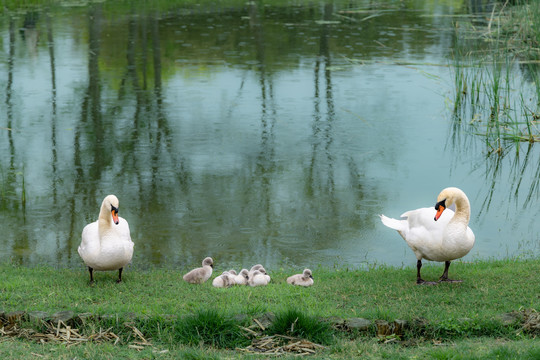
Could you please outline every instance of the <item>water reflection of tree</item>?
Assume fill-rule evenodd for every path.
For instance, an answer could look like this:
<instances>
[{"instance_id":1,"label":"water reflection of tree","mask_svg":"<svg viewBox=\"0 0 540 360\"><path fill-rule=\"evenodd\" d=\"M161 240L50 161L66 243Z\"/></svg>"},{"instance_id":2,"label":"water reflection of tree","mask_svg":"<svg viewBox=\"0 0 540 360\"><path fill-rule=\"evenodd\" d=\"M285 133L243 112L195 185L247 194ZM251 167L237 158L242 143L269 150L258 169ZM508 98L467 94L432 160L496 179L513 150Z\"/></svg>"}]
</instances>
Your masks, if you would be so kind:
<instances>
[{"instance_id":1,"label":"water reflection of tree","mask_svg":"<svg viewBox=\"0 0 540 360\"><path fill-rule=\"evenodd\" d=\"M254 207L261 209L258 213L258 222L260 227L267 230L255 237L255 243L251 244L255 257L268 264L272 253L272 238L276 236L274 232L275 226L275 218L272 207L272 179L275 174L276 165L275 160L275 138L274 131L276 120L276 110L275 106L272 73L267 70L265 31L259 12L262 11L256 2L252 2L249 6L250 27L254 35L255 52L257 63L258 80L261 93L261 115L260 119L261 129L260 150L256 160L255 172L251 179L249 187L253 190Z\"/></svg>"},{"instance_id":2,"label":"water reflection of tree","mask_svg":"<svg viewBox=\"0 0 540 360\"><path fill-rule=\"evenodd\" d=\"M187 194L190 188L190 175L182 154L177 154L173 146L172 132L166 112L163 108L162 71L162 55L160 42L159 21L160 17L158 13L152 13L141 22L142 36L140 43L136 41L135 34L131 28L128 41L132 44L138 44L142 50L142 63L140 71L143 75L142 87L137 81L136 69L139 69L133 61L134 57L128 58L128 68L133 69L130 73L130 77L137 95L137 106L135 118L135 126L131 138L133 142L149 141L153 145L150 159L151 173L151 178L149 186L145 184L141 175L148 164L140 161L141 159L132 153L132 160L136 170L140 191L143 200L141 204L145 213L152 213L158 207L171 206L169 199L155 195L165 193L159 188L163 186L161 173L165 164L170 164L175 169L171 180L174 185L174 191L183 198L187 198ZM150 57L147 53L150 48L152 53L153 91L147 88L148 83L146 73L147 61ZM168 252L154 252L152 254L152 262L160 263ZM149 133L141 136L141 126L147 127ZM148 112L154 113L150 119L155 120L155 124L148 123ZM166 244L171 248L176 240L173 236ZM137 145L133 143L133 148L144 146L141 142ZM149 42L145 34L151 35ZM167 156L170 161L165 161ZM130 49L128 53L134 53ZM150 41L151 46L147 46Z\"/></svg>"},{"instance_id":3,"label":"water reflection of tree","mask_svg":"<svg viewBox=\"0 0 540 360\"><path fill-rule=\"evenodd\" d=\"M29 237L23 226L26 221L26 209L25 202L23 198L24 193L17 197L18 190L17 171L15 163L16 155L16 150L13 132L14 116L13 98L14 92L13 86L14 80L15 50L16 37L15 26L15 20L11 15L9 18L9 38L7 64L7 75L5 104L6 114L6 131L8 140L9 156L9 164L6 173L1 167L2 175L0 186L2 191L1 204L3 208L7 208L9 213L13 214L9 220L17 224L16 229L19 229L13 238L12 248L13 260L17 263L22 263L24 258L20 250L27 250L29 242ZM24 173L22 173L22 180L24 185ZM24 188L20 191L24 192Z\"/></svg>"},{"instance_id":4,"label":"water reflection of tree","mask_svg":"<svg viewBox=\"0 0 540 360\"><path fill-rule=\"evenodd\" d=\"M53 30L51 20L52 14L46 14L47 43L49 55L51 82L51 156L52 178L52 196L53 204L58 204L58 189L60 186L60 180L58 174L57 131L57 97L56 74L56 65ZM66 247L63 248L63 235L60 231L55 233L56 243L56 250L57 263L61 263L63 255L67 255L68 260L70 256L69 252L71 240L70 236L66 241ZM59 209L55 206L54 214L50 216L56 221L62 221L63 217L63 210Z\"/></svg>"},{"instance_id":5,"label":"water reflection of tree","mask_svg":"<svg viewBox=\"0 0 540 360\"><path fill-rule=\"evenodd\" d=\"M365 228L366 224L361 222L373 223L372 219L365 220L355 215L354 210L361 206L364 196L360 173L352 154L338 152L339 146L334 146L335 141L340 140L336 136L335 128L337 123L334 95L335 90L332 75L332 53L329 42L332 36L334 8L330 3L324 5L323 21L319 26L319 52L314 65L314 96L312 132L312 151L306 178L306 194L310 202L309 214L315 218L309 226L309 231L315 240L314 246L322 249L339 247L339 237L344 235L342 229L360 229ZM348 172L349 185L345 197L336 191L336 172L341 170L341 166L345 167ZM340 178L346 177L344 173L340 171ZM346 209L352 205L354 209Z\"/></svg>"},{"instance_id":6,"label":"water reflection of tree","mask_svg":"<svg viewBox=\"0 0 540 360\"><path fill-rule=\"evenodd\" d=\"M161 263L168 256L196 263L188 254L195 253L193 244L213 229L217 233L238 231L234 224L257 229L247 236L251 242L248 250L242 242L240 251L251 252L247 257L275 262L293 243L282 246L275 241L288 241L293 233L294 240L318 247L328 247L340 237L343 221L357 221L350 205L361 197L358 171L353 160L341 157L336 146L336 121L329 41L333 26L325 24L313 28L320 34L319 52L315 65L314 111L311 136L313 144L306 159L300 165L305 176L292 184L284 182L276 156L278 140L276 136L278 106L274 86L274 73L282 67L274 61L276 38L284 36L275 30L275 22L265 17L265 10L250 3L251 27L238 41L244 42L249 38L253 45L247 56L255 56L257 60L256 73L260 90L259 145L253 154L241 153L250 159L241 165L247 169L244 178L239 174L222 176L215 169L198 184L192 182L192 174L199 175L177 150L184 136L174 122L181 123L183 115L166 111L162 71L175 56L169 54L171 26L177 19L161 21L169 15L133 8L127 22L119 21L107 28L107 7L96 2L84 9L88 42L86 84L76 93L78 110L74 110L73 132L65 132L60 99L57 107L57 77L61 80L61 72L57 67L63 60L55 51L54 15L40 17L47 22L48 55L50 63L51 121L38 129L51 133L51 146L52 200L42 200L52 209L53 219L61 224L69 213L69 231L55 231L58 263L78 263L77 249L83 224L96 220L99 204L106 191L119 191L132 199L121 197L123 217L129 209L134 216L129 224L145 223L132 235L141 237L143 241L137 243L137 253L144 253L150 263ZM289 208L278 212L277 187L282 186L300 186L305 192L296 203L288 202ZM335 183L340 179L343 162L349 167L351 182L344 200L342 189ZM189 234L176 233L176 218L166 213L165 207L181 212ZM62 146L65 134L71 136L73 155L64 155L56 146ZM216 187L223 192L234 192L234 209L220 198ZM106 83L109 78L104 72L112 69L122 77L119 85ZM107 35L119 26L122 32L112 46ZM209 251L216 245L209 242L203 245L197 244L197 253ZM13 160L18 138L10 139ZM324 18L331 18L331 6L325 8ZM153 222L152 216L164 215L167 219ZM194 223L202 219L205 223L201 231ZM354 192L355 200L349 200L349 188ZM63 158L69 158L70 165L63 165ZM144 239L143 235L155 236L155 239ZM113 48L115 57L106 56ZM201 48L208 44L202 37ZM232 238L231 234L223 234L222 238ZM175 54L182 49L174 45ZM54 245L46 246L52 253ZM62 205L67 201L68 212ZM214 192L218 195L213 198L209 193ZM160 229L166 223L167 230Z\"/></svg>"},{"instance_id":7,"label":"water reflection of tree","mask_svg":"<svg viewBox=\"0 0 540 360\"><path fill-rule=\"evenodd\" d=\"M260 89L261 108L260 127L260 147L253 173L249 175L248 189L249 193L247 209L252 213L244 215L254 223L258 226L258 234L250 238L249 251L249 258L269 263L283 261L293 255L296 263L305 261L311 250L332 248L339 246L336 241L343 235L342 222L351 221L357 223L354 214L349 213L350 209L346 209L351 193L344 200L336 190L336 166L339 161L334 144L336 118L332 77L332 59L329 41L331 37L332 26L327 23L320 24L319 43L319 51L314 62L314 84L311 144L310 156L301 163L304 176L302 177L303 193L295 203L289 203L282 207L277 195L277 184L283 182L276 157L276 146L275 129L278 115L274 95L272 72L267 65L266 53L265 28L261 21L260 9L252 2L249 9L250 27L254 37L253 41L256 51L258 81ZM355 202L362 198L358 171L353 159L344 159L349 168L352 196ZM326 4L323 15L326 20L332 19L333 4ZM351 228L348 223L344 228Z\"/></svg>"},{"instance_id":8,"label":"water reflection of tree","mask_svg":"<svg viewBox=\"0 0 540 360\"><path fill-rule=\"evenodd\" d=\"M6 125L10 156L8 176L10 174L14 175L15 169L14 160L15 162L15 149L13 135L13 105L12 101L13 91L14 64L15 48L15 21L11 16L9 19L9 45L8 62L7 60L8 67L7 72L8 76L6 84L6 99L5 97L7 124ZM10 184L15 182L13 178L8 178L6 183Z\"/></svg>"},{"instance_id":9,"label":"water reflection of tree","mask_svg":"<svg viewBox=\"0 0 540 360\"><path fill-rule=\"evenodd\" d=\"M69 236L67 240L68 259L75 250L78 242L79 234L78 209L86 208L91 209L98 209L95 205L95 192L105 165L109 163L110 157L103 150L105 130L102 123L101 106L101 89L99 68L100 38L102 15L102 7L100 3L89 7L88 22L88 64L87 85L82 99L80 119L75 128L73 144L74 151L73 166L76 174L73 186L73 192L78 196L72 196L70 203L71 216ZM85 220L95 220L86 218ZM81 203L77 202L79 198Z\"/></svg>"},{"instance_id":10,"label":"water reflection of tree","mask_svg":"<svg viewBox=\"0 0 540 360\"><path fill-rule=\"evenodd\" d=\"M71 196L71 221L67 246L69 255L76 254L82 224L77 209L84 209L85 223L95 220L104 191L116 192L120 197L125 210L131 199L120 195L136 194L137 202L130 202L134 206L130 211L140 214L151 214L169 201L158 194L168 192L159 188L162 180L160 167L167 163L176 168L178 184L185 184L188 177L185 172L182 158L175 154L169 123L163 107L161 76L162 71L159 26L159 16L152 14L145 16L133 13L127 23L128 33L126 40L126 71L119 86L116 101L110 105L102 90L100 62L103 15L102 4L94 4L89 7L88 26L88 80L82 99L80 117L75 129L73 144L74 151L73 164L76 174L72 190L78 196ZM160 262L160 253L148 250L148 261ZM103 188L112 175L114 187ZM142 64L136 61L138 52L142 52ZM147 81L148 73L153 74L153 82ZM142 252L147 243L137 245ZM176 190L187 191L186 187L181 186ZM149 90L148 83L154 83ZM138 224L134 219L131 224ZM129 119L127 124L124 119Z\"/></svg>"},{"instance_id":11,"label":"water reflection of tree","mask_svg":"<svg viewBox=\"0 0 540 360\"><path fill-rule=\"evenodd\" d=\"M312 139L313 137L312 153L306 183L308 196L313 200L319 195L323 195L328 197L328 202L332 217L337 217L337 211L335 193L334 167L335 157L332 152L333 135L333 127L335 120L335 116L331 70L331 59L329 45L329 39L331 26L326 24L320 25L319 49L319 53L315 62L314 75L314 109L312 131L313 129ZM326 22L332 19L332 4L325 4L323 17ZM320 103L326 99L326 112L322 111ZM325 86L321 89L322 80L324 80ZM319 209L311 209L317 213ZM327 229L333 232L337 229ZM321 214L317 214L318 219ZM321 72L323 75L321 81Z\"/></svg>"}]
</instances>

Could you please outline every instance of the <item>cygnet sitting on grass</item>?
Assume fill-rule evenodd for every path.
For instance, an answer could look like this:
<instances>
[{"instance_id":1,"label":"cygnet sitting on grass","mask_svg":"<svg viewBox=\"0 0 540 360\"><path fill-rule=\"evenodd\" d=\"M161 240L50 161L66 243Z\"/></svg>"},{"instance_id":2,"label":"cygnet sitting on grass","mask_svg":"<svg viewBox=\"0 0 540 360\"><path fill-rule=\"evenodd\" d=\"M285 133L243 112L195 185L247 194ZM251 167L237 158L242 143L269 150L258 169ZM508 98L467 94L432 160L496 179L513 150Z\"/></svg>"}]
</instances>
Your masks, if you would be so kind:
<instances>
[{"instance_id":1,"label":"cygnet sitting on grass","mask_svg":"<svg viewBox=\"0 0 540 360\"><path fill-rule=\"evenodd\" d=\"M225 288L236 284L235 280L235 276L228 271L224 271L224 272L213 280L212 285L215 287Z\"/></svg>"},{"instance_id":2,"label":"cygnet sitting on grass","mask_svg":"<svg viewBox=\"0 0 540 360\"><path fill-rule=\"evenodd\" d=\"M268 282L270 282L270 277L267 273L264 267L260 264L255 264L250 270L247 277L252 278L255 271L258 271L266 276Z\"/></svg>"},{"instance_id":3,"label":"cygnet sitting on grass","mask_svg":"<svg viewBox=\"0 0 540 360\"><path fill-rule=\"evenodd\" d=\"M182 277L186 282L194 284L201 284L208 280L211 277L213 268L213 261L211 257L206 257L202 263L202 267L194 269L189 272Z\"/></svg>"},{"instance_id":4,"label":"cygnet sitting on grass","mask_svg":"<svg viewBox=\"0 0 540 360\"><path fill-rule=\"evenodd\" d=\"M268 285L269 281L269 276L263 273L258 270L256 270L251 274L253 275L249 277L248 284L253 287L258 286L264 286Z\"/></svg>"},{"instance_id":5,"label":"cygnet sitting on grass","mask_svg":"<svg viewBox=\"0 0 540 360\"><path fill-rule=\"evenodd\" d=\"M248 276L251 278L254 272L254 271L262 269L264 267L260 264L258 264L253 266L252 266L250 270L249 271Z\"/></svg>"},{"instance_id":6,"label":"cygnet sitting on grass","mask_svg":"<svg viewBox=\"0 0 540 360\"><path fill-rule=\"evenodd\" d=\"M263 274L266 279L268 283L272 280L271 279L264 267L261 267L258 271Z\"/></svg>"},{"instance_id":7,"label":"cygnet sitting on grass","mask_svg":"<svg viewBox=\"0 0 540 360\"><path fill-rule=\"evenodd\" d=\"M292 285L305 286L309 286L313 285L314 281L312 275L312 273L310 269L304 269L303 273L299 274L293 275L287 278L287 283L291 284Z\"/></svg>"},{"instance_id":8,"label":"cygnet sitting on grass","mask_svg":"<svg viewBox=\"0 0 540 360\"><path fill-rule=\"evenodd\" d=\"M247 285L249 277L249 273L247 269L242 269L239 274L235 276L235 281L237 285Z\"/></svg>"}]
</instances>

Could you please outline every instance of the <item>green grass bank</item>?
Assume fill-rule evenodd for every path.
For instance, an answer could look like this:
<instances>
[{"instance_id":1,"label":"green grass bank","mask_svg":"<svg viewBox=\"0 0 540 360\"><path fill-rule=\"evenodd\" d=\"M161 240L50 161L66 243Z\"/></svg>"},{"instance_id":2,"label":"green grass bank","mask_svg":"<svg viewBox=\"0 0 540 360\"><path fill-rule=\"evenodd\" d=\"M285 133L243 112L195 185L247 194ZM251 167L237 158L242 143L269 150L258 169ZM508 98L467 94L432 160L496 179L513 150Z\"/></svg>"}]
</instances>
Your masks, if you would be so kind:
<instances>
[{"instance_id":1,"label":"green grass bank","mask_svg":"<svg viewBox=\"0 0 540 360\"><path fill-rule=\"evenodd\" d=\"M343 268L314 268L315 286L308 288L294 287L286 284L286 277L301 270L269 269L272 280L268 287L233 287L224 289L212 287L210 280L199 286L186 283L181 279L186 270L153 269L141 270L131 267L124 270L124 282L116 285L117 272L96 272L96 284L90 286L86 269L56 269L52 267L24 267L7 264L0 265L0 303L3 311L32 310L51 312L68 310L98 314L116 314L133 313L141 315L155 316L167 314L186 315L202 308L217 308L229 313L254 315L266 312L274 312L293 307L315 316L361 317L375 319L411 319L423 317L435 320L443 320L451 317L488 318L500 313L525 308L538 308L540 301L540 284L537 277L540 272L540 260L536 259L519 260L476 261L472 263L453 262L449 272L452 277L464 280L463 283L451 284L442 283L437 286L419 286L415 285L416 269L412 267L402 269L382 266L368 271L350 270ZM435 280L442 274L443 266L437 263L429 263L422 268L424 279ZM217 266L212 277L225 271Z\"/></svg>"},{"instance_id":2,"label":"green grass bank","mask_svg":"<svg viewBox=\"0 0 540 360\"><path fill-rule=\"evenodd\" d=\"M326 347L313 354L315 358L348 358L361 355L367 358L393 357L454 358L540 358L540 344L536 338L540 327L524 331L523 323L504 320L504 314L526 310L534 314L540 309L540 259L455 262L451 268L451 277L462 279L463 283L442 283L436 286L419 286L415 284L415 268L376 267L367 271L342 268L313 268L315 286L308 288L294 287L286 283L286 277L300 271L287 269L268 270L273 279L269 286L254 288L249 287L213 288L210 281L201 285L189 285L182 280L183 270L159 269L144 270L131 267L124 272L124 283L115 284L116 273L97 273L95 284L90 286L86 269L56 269L48 266L28 267L0 264L0 312L5 314L16 311L54 313L61 311L83 313L94 320L75 325L81 333L95 333L106 329L118 336L118 341L92 342L71 346L56 342L40 344L35 340L0 336L0 356L11 358L34 358L38 355L53 358L93 358L107 353L116 358L251 358L258 357L235 349L248 347L254 338L281 334L307 339ZM381 335L375 321L392 323L396 320L403 321L405 329L397 336L393 334ZM331 325L352 318L364 318L371 322L367 328L358 331ZM422 268L425 279L437 279L442 272L441 264L433 263ZM270 312L274 316L273 324L254 328L253 318L261 319ZM22 325L44 333L44 325L27 321ZM138 330L151 346L137 345L141 340L132 327ZM255 331L257 335L246 333L246 328ZM217 267L215 276L224 270Z\"/></svg>"}]
</instances>

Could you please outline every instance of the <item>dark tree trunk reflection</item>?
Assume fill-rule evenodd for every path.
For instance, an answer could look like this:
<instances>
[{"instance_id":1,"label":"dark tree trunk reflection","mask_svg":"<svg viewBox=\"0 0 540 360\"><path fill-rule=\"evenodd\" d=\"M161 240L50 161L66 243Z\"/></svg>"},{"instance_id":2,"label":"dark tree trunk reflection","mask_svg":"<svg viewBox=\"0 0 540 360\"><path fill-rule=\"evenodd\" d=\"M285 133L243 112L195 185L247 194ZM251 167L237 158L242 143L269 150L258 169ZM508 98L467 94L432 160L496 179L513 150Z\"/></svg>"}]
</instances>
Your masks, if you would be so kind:
<instances>
[{"instance_id":1,"label":"dark tree trunk reflection","mask_svg":"<svg viewBox=\"0 0 540 360\"><path fill-rule=\"evenodd\" d=\"M257 222L259 227L272 230L275 217L272 208L272 178L275 172L275 164L274 157L275 153L274 130L276 119L276 113L273 95L273 83L272 74L267 71L265 43L265 30L261 20L261 3L251 2L249 6L249 24L254 36L255 53L257 64L258 83L260 88L260 98L261 104L260 125L261 129L259 153L257 157L253 181L250 186L252 193L251 199L252 203L247 208L257 208L259 217ZM252 239L256 242L252 248L257 249L259 261L265 261L271 252L272 239L276 235L267 231Z\"/></svg>"},{"instance_id":2,"label":"dark tree trunk reflection","mask_svg":"<svg viewBox=\"0 0 540 360\"><path fill-rule=\"evenodd\" d=\"M15 46L16 33L15 32L15 21L11 16L9 19L9 50L7 62L8 68L7 74L8 74L6 86L6 95L5 99L7 120L6 126L10 153L10 160L9 173L14 173L15 149L13 135L13 104L12 104L14 68ZM10 179L9 183L15 180L14 179Z\"/></svg>"}]
</instances>

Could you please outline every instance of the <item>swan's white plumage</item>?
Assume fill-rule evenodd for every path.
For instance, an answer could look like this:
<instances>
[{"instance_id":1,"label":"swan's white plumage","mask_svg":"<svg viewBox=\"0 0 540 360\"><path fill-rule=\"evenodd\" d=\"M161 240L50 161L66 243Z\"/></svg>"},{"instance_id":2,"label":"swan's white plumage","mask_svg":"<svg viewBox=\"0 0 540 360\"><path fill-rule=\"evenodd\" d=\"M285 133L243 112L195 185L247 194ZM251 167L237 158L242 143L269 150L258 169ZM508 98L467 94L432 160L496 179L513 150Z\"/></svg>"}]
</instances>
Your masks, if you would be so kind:
<instances>
[{"instance_id":1,"label":"swan's white plumage","mask_svg":"<svg viewBox=\"0 0 540 360\"><path fill-rule=\"evenodd\" d=\"M438 196L435 208L424 208L408 211L401 215L401 219L392 219L380 214L381 220L385 226L396 230L405 240L417 257L417 284L436 284L432 282L426 282L421 277L422 259L434 261L445 262L445 270L439 280L449 282L458 282L448 278L448 271L451 261L462 257L469 253L474 245L475 239L474 233L468 226L470 218L470 203L465 193L457 188L451 187L443 190ZM454 207L455 211L450 209Z\"/></svg>"},{"instance_id":2,"label":"swan's white plumage","mask_svg":"<svg viewBox=\"0 0 540 360\"><path fill-rule=\"evenodd\" d=\"M446 209L438 220L434 221L435 212L434 208L419 208L421 209L411 210L401 215L401 220L394 219L381 215L381 221L388 227L397 230L400 235L404 238L408 245L414 252L418 260L424 259L428 260L441 262L454 260L465 256L473 247L475 238L471 229L467 225L465 234L457 229L447 228L454 215L454 211Z\"/></svg>"},{"instance_id":3,"label":"swan's white plumage","mask_svg":"<svg viewBox=\"0 0 540 360\"><path fill-rule=\"evenodd\" d=\"M118 209L118 200L116 196L112 195L108 195L103 201L101 207L98 220L85 226L82 233L82 241L78 248L78 252L85 264L95 270L107 271L108 270L118 270L122 268L130 262L132 258L134 244L131 240L129 226L125 219L118 217L118 224L114 223L111 212L111 205Z\"/></svg>"},{"instance_id":4,"label":"swan's white plumage","mask_svg":"<svg viewBox=\"0 0 540 360\"><path fill-rule=\"evenodd\" d=\"M470 204L464 192L456 188L448 188L443 190L439 196L438 201L446 199L446 207L456 204L456 212L447 208L436 222L434 218L437 211L433 208L422 208L405 212L399 220L380 215L381 220L385 226L397 230L415 254L418 260L424 259L439 262L455 260L468 254L475 242L475 237L472 231L468 226L470 215Z\"/></svg>"}]
</instances>

